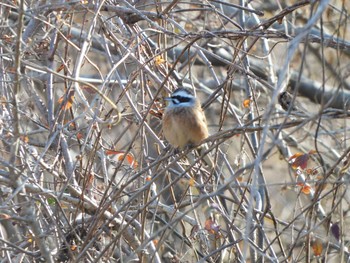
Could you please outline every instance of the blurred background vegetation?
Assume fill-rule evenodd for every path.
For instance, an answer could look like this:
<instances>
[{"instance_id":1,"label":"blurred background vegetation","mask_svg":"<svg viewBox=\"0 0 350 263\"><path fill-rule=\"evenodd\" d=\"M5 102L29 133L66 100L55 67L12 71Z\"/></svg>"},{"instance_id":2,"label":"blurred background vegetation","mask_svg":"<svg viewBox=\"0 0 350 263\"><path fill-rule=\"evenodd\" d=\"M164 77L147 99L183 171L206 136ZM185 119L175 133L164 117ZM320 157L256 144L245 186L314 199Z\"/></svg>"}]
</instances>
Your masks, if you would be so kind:
<instances>
[{"instance_id":1,"label":"blurred background vegetation","mask_svg":"<svg viewBox=\"0 0 350 263\"><path fill-rule=\"evenodd\" d=\"M1 0L0 8L0 257L2 262L346 262L350 260L349 208L350 196L348 190L350 157L349 138L350 60L349 1L249 1L221 0L161 1L155 0L125 1L47 1ZM211 135L200 150L175 151L165 142L161 129L162 114L165 106L164 98L181 85L193 89L203 106Z\"/></svg>"}]
</instances>

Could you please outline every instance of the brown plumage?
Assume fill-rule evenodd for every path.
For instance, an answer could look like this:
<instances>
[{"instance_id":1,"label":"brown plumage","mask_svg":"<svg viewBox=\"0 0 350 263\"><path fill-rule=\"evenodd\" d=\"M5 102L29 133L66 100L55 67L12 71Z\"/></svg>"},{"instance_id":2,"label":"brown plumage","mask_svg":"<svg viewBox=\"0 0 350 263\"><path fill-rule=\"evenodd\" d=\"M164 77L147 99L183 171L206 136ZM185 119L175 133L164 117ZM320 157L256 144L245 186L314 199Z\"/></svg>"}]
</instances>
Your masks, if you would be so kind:
<instances>
[{"instance_id":1,"label":"brown plumage","mask_svg":"<svg viewBox=\"0 0 350 263\"><path fill-rule=\"evenodd\" d=\"M171 145L177 148L183 149L187 146L195 146L200 144L202 140L208 137L208 130L205 116L203 110L201 109L200 102L194 97L193 93L186 89L182 88L176 90L168 100L170 101L169 106L165 109L163 117L163 132L166 139Z\"/></svg>"}]
</instances>

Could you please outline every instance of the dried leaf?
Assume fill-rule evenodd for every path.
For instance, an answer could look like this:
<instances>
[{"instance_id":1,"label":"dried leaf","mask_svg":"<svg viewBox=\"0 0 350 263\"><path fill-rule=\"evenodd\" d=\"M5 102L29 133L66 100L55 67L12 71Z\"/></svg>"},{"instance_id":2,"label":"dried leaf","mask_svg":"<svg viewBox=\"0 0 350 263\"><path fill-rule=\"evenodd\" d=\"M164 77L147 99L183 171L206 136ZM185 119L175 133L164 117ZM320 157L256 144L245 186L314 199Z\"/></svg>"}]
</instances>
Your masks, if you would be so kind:
<instances>
[{"instance_id":1,"label":"dried leaf","mask_svg":"<svg viewBox=\"0 0 350 263\"><path fill-rule=\"evenodd\" d=\"M64 64L61 64L56 70L56 72L59 72L63 70L64 68Z\"/></svg>"},{"instance_id":2,"label":"dried leaf","mask_svg":"<svg viewBox=\"0 0 350 263\"><path fill-rule=\"evenodd\" d=\"M158 245L159 241L158 239L154 239L155 240L152 240L153 243L156 247Z\"/></svg>"},{"instance_id":3,"label":"dried leaf","mask_svg":"<svg viewBox=\"0 0 350 263\"><path fill-rule=\"evenodd\" d=\"M322 254L323 248L322 242L318 239L317 239L313 242L312 243L312 248L315 256L320 256Z\"/></svg>"},{"instance_id":4,"label":"dried leaf","mask_svg":"<svg viewBox=\"0 0 350 263\"><path fill-rule=\"evenodd\" d=\"M210 216L205 222L205 228L209 233L214 234L218 234L220 230L220 226L217 224L216 223Z\"/></svg>"},{"instance_id":5,"label":"dried leaf","mask_svg":"<svg viewBox=\"0 0 350 263\"><path fill-rule=\"evenodd\" d=\"M249 99L245 99L242 104L244 108L249 108L250 106L250 102L251 104L252 100L248 98Z\"/></svg>"},{"instance_id":6,"label":"dried leaf","mask_svg":"<svg viewBox=\"0 0 350 263\"><path fill-rule=\"evenodd\" d=\"M109 149L105 151L106 156L107 155L111 155L124 154L124 152L113 150L111 150Z\"/></svg>"},{"instance_id":7,"label":"dried leaf","mask_svg":"<svg viewBox=\"0 0 350 263\"><path fill-rule=\"evenodd\" d=\"M80 88L90 94L95 94L96 92L96 90L89 86L85 85L81 86L80 87Z\"/></svg>"},{"instance_id":8,"label":"dried leaf","mask_svg":"<svg viewBox=\"0 0 350 263\"><path fill-rule=\"evenodd\" d=\"M137 168L138 167L138 163L134 158L133 154L131 153L127 153L125 157L125 154L125 152L121 151L111 150L106 150L105 153L107 155L116 155L118 160L119 161L123 161L125 159L133 168Z\"/></svg>"},{"instance_id":9,"label":"dried leaf","mask_svg":"<svg viewBox=\"0 0 350 263\"><path fill-rule=\"evenodd\" d=\"M296 152L298 153L296 153L289 158L288 161L290 161L300 156L304 155L304 153Z\"/></svg>"},{"instance_id":10,"label":"dried leaf","mask_svg":"<svg viewBox=\"0 0 350 263\"><path fill-rule=\"evenodd\" d=\"M291 167L295 170L300 167L303 171L307 166L307 165L309 158L310 155L307 153L305 154L301 153L297 153L295 154L289 158L289 160L291 163Z\"/></svg>"},{"instance_id":11,"label":"dried leaf","mask_svg":"<svg viewBox=\"0 0 350 263\"><path fill-rule=\"evenodd\" d=\"M74 122L70 122L69 124L69 128L76 129L76 123Z\"/></svg>"},{"instance_id":12,"label":"dried leaf","mask_svg":"<svg viewBox=\"0 0 350 263\"><path fill-rule=\"evenodd\" d=\"M319 172L315 169L310 168L306 169L305 173L309 175L317 175L318 173Z\"/></svg>"},{"instance_id":13,"label":"dried leaf","mask_svg":"<svg viewBox=\"0 0 350 263\"><path fill-rule=\"evenodd\" d=\"M190 31L193 30L193 24L191 23L185 23L185 27L186 31ZM179 33L182 32L177 29L179 32Z\"/></svg>"},{"instance_id":14,"label":"dried leaf","mask_svg":"<svg viewBox=\"0 0 350 263\"><path fill-rule=\"evenodd\" d=\"M88 178L86 186L87 188L91 188L93 184L95 177L93 173L89 173L91 174L88 174Z\"/></svg>"},{"instance_id":15,"label":"dried leaf","mask_svg":"<svg viewBox=\"0 0 350 263\"><path fill-rule=\"evenodd\" d=\"M159 56L156 56L155 61L156 66L158 66L165 63L165 61L161 55L157 55Z\"/></svg>"},{"instance_id":16,"label":"dried leaf","mask_svg":"<svg viewBox=\"0 0 350 263\"><path fill-rule=\"evenodd\" d=\"M340 230L339 223L335 223L331 225L331 231L333 235L336 239L337 240L339 241L340 239Z\"/></svg>"},{"instance_id":17,"label":"dried leaf","mask_svg":"<svg viewBox=\"0 0 350 263\"><path fill-rule=\"evenodd\" d=\"M1 106L5 106L7 104L7 100L5 96L1 96L0 101Z\"/></svg>"},{"instance_id":18,"label":"dried leaf","mask_svg":"<svg viewBox=\"0 0 350 263\"><path fill-rule=\"evenodd\" d=\"M293 169L297 169L299 167L304 170L307 166L307 163L309 159L309 154L305 154L303 155L298 157L293 161L292 166Z\"/></svg>"},{"instance_id":19,"label":"dried leaf","mask_svg":"<svg viewBox=\"0 0 350 263\"><path fill-rule=\"evenodd\" d=\"M188 186L194 187L196 182L194 178L193 180L192 176L189 180L188 184L190 185Z\"/></svg>"},{"instance_id":20,"label":"dried leaf","mask_svg":"<svg viewBox=\"0 0 350 263\"><path fill-rule=\"evenodd\" d=\"M129 166L133 166L133 168L137 168L138 167L138 163L134 158L134 156L130 153L129 152L126 156L126 158L127 162L131 165Z\"/></svg>"},{"instance_id":21,"label":"dried leaf","mask_svg":"<svg viewBox=\"0 0 350 263\"><path fill-rule=\"evenodd\" d=\"M310 150L309 153L311 155L315 154L316 153L318 152L315 150Z\"/></svg>"},{"instance_id":22,"label":"dried leaf","mask_svg":"<svg viewBox=\"0 0 350 263\"><path fill-rule=\"evenodd\" d=\"M205 227L204 225L205 231L206 229L209 233L212 229L212 225L215 224L213 220L211 220L213 219L209 217L205 222Z\"/></svg>"},{"instance_id":23,"label":"dried leaf","mask_svg":"<svg viewBox=\"0 0 350 263\"><path fill-rule=\"evenodd\" d=\"M163 104L164 100L159 98L157 99L156 99L152 105L152 107L150 111L150 114L160 119L162 119L163 114L164 110L164 102Z\"/></svg>"},{"instance_id":24,"label":"dried leaf","mask_svg":"<svg viewBox=\"0 0 350 263\"><path fill-rule=\"evenodd\" d=\"M12 217L9 215L4 213L0 213L0 219L9 219Z\"/></svg>"},{"instance_id":25,"label":"dried leaf","mask_svg":"<svg viewBox=\"0 0 350 263\"><path fill-rule=\"evenodd\" d=\"M146 179L145 177L146 182L150 182L152 179L152 177L148 175L147 177L146 175Z\"/></svg>"},{"instance_id":26,"label":"dried leaf","mask_svg":"<svg viewBox=\"0 0 350 263\"><path fill-rule=\"evenodd\" d=\"M162 119L163 114L163 110L159 110L151 109L150 112L151 115L156 117L160 119Z\"/></svg>"},{"instance_id":27,"label":"dried leaf","mask_svg":"<svg viewBox=\"0 0 350 263\"><path fill-rule=\"evenodd\" d=\"M20 138L23 142L28 143L29 141L29 137L27 136L22 135L24 136L20 136Z\"/></svg>"},{"instance_id":28,"label":"dried leaf","mask_svg":"<svg viewBox=\"0 0 350 263\"><path fill-rule=\"evenodd\" d=\"M5 42L9 44L12 43L13 36L10 36L6 34L5 33L2 37L2 38Z\"/></svg>"},{"instance_id":29,"label":"dried leaf","mask_svg":"<svg viewBox=\"0 0 350 263\"><path fill-rule=\"evenodd\" d=\"M61 104L61 107L65 110L67 110L71 108L74 102L74 89L70 89L72 90L69 90L68 94L66 94L59 98L58 103L59 104ZM65 105L64 103L65 101Z\"/></svg>"},{"instance_id":30,"label":"dried leaf","mask_svg":"<svg viewBox=\"0 0 350 263\"><path fill-rule=\"evenodd\" d=\"M297 183L297 185L301 187L301 192L307 195L311 194L311 193L313 190L311 186L307 183Z\"/></svg>"}]
</instances>

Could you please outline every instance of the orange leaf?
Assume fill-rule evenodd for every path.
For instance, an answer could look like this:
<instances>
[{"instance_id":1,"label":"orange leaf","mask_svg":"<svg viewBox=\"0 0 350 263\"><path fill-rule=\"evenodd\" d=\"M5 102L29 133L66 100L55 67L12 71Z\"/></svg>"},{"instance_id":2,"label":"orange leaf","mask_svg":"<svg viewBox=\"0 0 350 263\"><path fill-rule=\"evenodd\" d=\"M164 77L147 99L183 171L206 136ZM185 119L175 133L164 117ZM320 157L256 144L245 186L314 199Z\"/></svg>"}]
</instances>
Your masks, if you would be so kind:
<instances>
[{"instance_id":1,"label":"orange leaf","mask_svg":"<svg viewBox=\"0 0 350 263\"><path fill-rule=\"evenodd\" d=\"M312 248L315 256L320 256L322 254L323 248L322 242L318 239L317 239L313 242L312 243Z\"/></svg>"},{"instance_id":2,"label":"orange leaf","mask_svg":"<svg viewBox=\"0 0 350 263\"><path fill-rule=\"evenodd\" d=\"M110 150L106 150L105 153L107 155L113 155L122 154L124 153L120 151Z\"/></svg>"},{"instance_id":3,"label":"orange leaf","mask_svg":"<svg viewBox=\"0 0 350 263\"><path fill-rule=\"evenodd\" d=\"M134 167L132 168L136 168L138 167L138 163L134 158L134 156L130 153L129 152L126 156L126 159L128 163L132 166Z\"/></svg>"},{"instance_id":4,"label":"orange leaf","mask_svg":"<svg viewBox=\"0 0 350 263\"><path fill-rule=\"evenodd\" d=\"M58 101L59 104L63 103L64 99L64 96L63 96L59 98Z\"/></svg>"},{"instance_id":5,"label":"orange leaf","mask_svg":"<svg viewBox=\"0 0 350 263\"><path fill-rule=\"evenodd\" d=\"M148 175L148 177L147 175L145 180L147 181L145 182L150 182L152 179L152 177Z\"/></svg>"},{"instance_id":6,"label":"orange leaf","mask_svg":"<svg viewBox=\"0 0 350 263\"><path fill-rule=\"evenodd\" d=\"M191 186L191 187L195 186L195 180L191 177L189 180L189 186Z\"/></svg>"},{"instance_id":7,"label":"orange leaf","mask_svg":"<svg viewBox=\"0 0 350 263\"><path fill-rule=\"evenodd\" d=\"M301 187L301 192L305 194L305 195L309 195L312 191L312 188L309 184L305 183L306 184L302 183L297 183L297 185Z\"/></svg>"},{"instance_id":8,"label":"orange leaf","mask_svg":"<svg viewBox=\"0 0 350 263\"><path fill-rule=\"evenodd\" d=\"M304 153L296 152L298 153L296 153L289 158L288 160L290 161L300 156L304 155Z\"/></svg>"},{"instance_id":9,"label":"orange leaf","mask_svg":"<svg viewBox=\"0 0 350 263\"><path fill-rule=\"evenodd\" d=\"M165 60L161 57L163 56L160 55L156 56L155 61L156 66L160 66L158 65L165 63Z\"/></svg>"},{"instance_id":10,"label":"orange leaf","mask_svg":"<svg viewBox=\"0 0 350 263\"><path fill-rule=\"evenodd\" d=\"M124 155L125 157L125 159L133 168L137 168L138 167L138 163L134 158L133 154L131 153L127 153L126 156L125 156L125 152L121 151L109 150L107 150L105 151L106 155L116 155L119 162L120 161L124 160Z\"/></svg>"},{"instance_id":11,"label":"orange leaf","mask_svg":"<svg viewBox=\"0 0 350 263\"><path fill-rule=\"evenodd\" d=\"M245 99L242 104L244 108L249 108L250 104L252 100L250 99Z\"/></svg>"},{"instance_id":12,"label":"orange leaf","mask_svg":"<svg viewBox=\"0 0 350 263\"><path fill-rule=\"evenodd\" d=\"M28 143L29 141L29 137L27 136L22 135L24 136L20 136L20 138L23 142Z\"/></svg>"},{"instance_id":13,"label":"orange leaf","mask_svg":"<svg viewBox=\"0 0 350 263\"><path fill-rule=\"evenodd\" d=\"M309 153L311 155L315 154L316 153L318 152L315 150L310 150Z\"/></svg>"},{"instance_id":14,"label":"orange leaf","mask_svg":"<svg viewBox=\"0 0 350 263\"><path fill-rule=\"evenodd\" d=\"M63 95L63 96L58 99L58 103L62 105L60 106L65 110L67 110L71 108L73 104L74 100L74 89L70 89L72 90L69 90L68 94ZM65 105L63 105L64 103L65 101Z\"/></svg>"}]
</instances>

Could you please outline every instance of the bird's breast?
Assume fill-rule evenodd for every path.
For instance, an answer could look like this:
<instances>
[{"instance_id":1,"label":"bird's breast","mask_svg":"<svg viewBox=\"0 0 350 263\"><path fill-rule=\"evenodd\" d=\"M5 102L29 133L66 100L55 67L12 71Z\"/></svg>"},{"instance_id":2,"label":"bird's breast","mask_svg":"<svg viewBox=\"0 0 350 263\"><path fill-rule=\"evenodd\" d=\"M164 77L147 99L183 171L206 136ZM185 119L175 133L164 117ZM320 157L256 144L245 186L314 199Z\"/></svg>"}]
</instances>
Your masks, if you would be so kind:
<instances>
[{"instance_id":1,"label":"bird's breast","mask_svg":"<svg viewBox=\"0 0 350 263\"><path fill-rule=\"evenodd\" d=\"M194 145L198 145L203 140L208 137L208 131L205 116L202 110L197 108L180 107L178 108L166 109L164 113L163 120L163 132L165 137L169 143L175 147L183 148L187 145L193 144Z\"/></svg>"}]
</instances>

